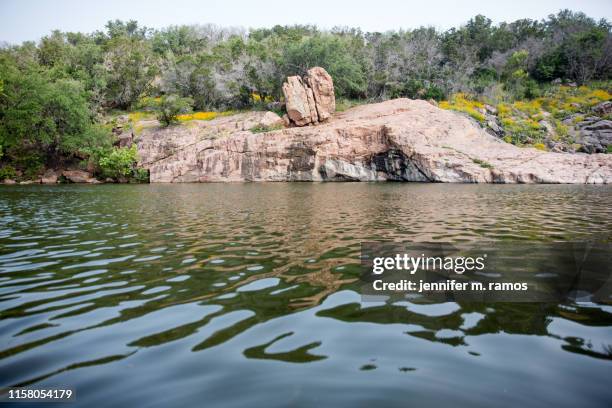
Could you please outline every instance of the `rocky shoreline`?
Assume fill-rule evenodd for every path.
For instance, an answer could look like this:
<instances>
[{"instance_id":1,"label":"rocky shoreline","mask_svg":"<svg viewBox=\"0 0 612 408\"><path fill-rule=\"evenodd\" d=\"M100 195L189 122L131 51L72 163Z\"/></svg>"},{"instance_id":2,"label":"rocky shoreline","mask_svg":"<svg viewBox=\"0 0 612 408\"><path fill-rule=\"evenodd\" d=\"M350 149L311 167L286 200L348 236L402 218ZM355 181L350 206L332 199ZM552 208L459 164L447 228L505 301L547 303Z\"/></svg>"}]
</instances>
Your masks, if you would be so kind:
<instances>
[{"instance_id":1,"label":"rocky shoreline","mask_svg":"<svg viewBox=\"0 0 612 408\"><path fill-rule=\"evenodd\" d=\"M434 104L419 100L397 99L376 104L358 106L310 126L298 126L272 112L248 112L206 121L193 121L188 124L164 127L152 122L136 137L124 133L119 139L123 147L136 143L139 156L139 166L149 171L151 183L283 181L399 181L465 183L551 183L612 184L612 155L559 152L547 152L531 148L522 148L506 143L461 113L439 109ZM110 183L123 182L128 180L99 180L87 171L75 169L56 169L45 172L39 179L19 182L5 179L4 184Z\"/></svg>"},{"instance_id":2,"label":"rocky shoreline","mask_svg":"<svg viewBox=\"0 0 612 408\"><path fill-rule=\"evenodd\" d=\"M56 169L49 169L38 178L31 180L26 180L18 182L12 179L4 179L3 184L11 185L18 184L22 185L37 184L42 184L51 185L61 183L93 184L101 184L105 182L94 177L94 175L88 171L75 169L70 170ZM115 182L115 180L107 180L106 182Z\"/></svg>"},{"instance_id":3,"label":"rocky shoreline","mask_svg":"<svg viewBox=\"0 0 612 408\"><path fill-rule=\"evenodd\" d=\"M186 126L165 128L153 127L144 129L137 142L141 165L149 170L151 183L197 182L270 181L398 181L476 183L557 183L602 184L612 183L612 154L557 153L518 147L501 141L461 114L443 110L423 100L397 99L376 104L363 105L335 115L333 119L315 126L293 127L256 134L250 130L266 115L269 119L274 113L251 112Z\"/></svg>"}]
</instances>

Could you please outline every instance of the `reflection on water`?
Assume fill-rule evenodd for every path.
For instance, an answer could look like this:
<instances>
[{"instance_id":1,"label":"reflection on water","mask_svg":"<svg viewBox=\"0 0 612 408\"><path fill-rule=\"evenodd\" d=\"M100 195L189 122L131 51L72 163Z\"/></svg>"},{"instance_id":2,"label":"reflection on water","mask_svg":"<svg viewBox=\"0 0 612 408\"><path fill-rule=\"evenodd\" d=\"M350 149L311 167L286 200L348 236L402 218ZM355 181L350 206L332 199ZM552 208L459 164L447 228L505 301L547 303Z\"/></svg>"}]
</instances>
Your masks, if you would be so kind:
<instances>
[{"instance_id":1,"label":"reflection on water","mask_svg":"<svg viewBox=\"0 0 612 408\"><path fill-rule=\"evenodd\" d=\"M612 399L609 378L612 367L612 311L610 304L505 304L397 302L393 304L362 303L358 290L360 242L376 240L460 242L490 240L563 241L591 238L612 241L612 188L604 186L500 186L393 184L278 184L53 186L13 186L0 189L0 385L73 386L77 391L77 405L193 405L200 401L234 406L317 405L349 405L385 402L389 406L452 404L476 406L536 404L607 406Z\"/></svg>"}]
</instances>

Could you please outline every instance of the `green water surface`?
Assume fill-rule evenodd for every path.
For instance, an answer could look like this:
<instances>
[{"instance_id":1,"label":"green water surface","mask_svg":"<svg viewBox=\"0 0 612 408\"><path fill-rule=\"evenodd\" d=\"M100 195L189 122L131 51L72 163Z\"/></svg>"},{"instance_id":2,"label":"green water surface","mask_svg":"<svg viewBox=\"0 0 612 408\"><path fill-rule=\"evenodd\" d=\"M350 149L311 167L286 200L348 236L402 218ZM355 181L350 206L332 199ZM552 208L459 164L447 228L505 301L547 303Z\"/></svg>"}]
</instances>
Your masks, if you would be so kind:
<instances>
[{"instance_id":1,"label":"green water surface","mask_svg":"<svg viewBox=\"0 0 612 408\"><path fill-rule=\"evenodd\" d=\"M308 406L476 406L480 407L555 406L610 406L612 402L612 305L588 303L536 304L499 303L479 304L404 302L389 304L363 302L359 293L360 242L369 240L447 242L512 240L540 242L592 239L612 241L612 186L457 185L394 183L254 183L244 184L55 186L0 186L0 386L74 387L78 399L70 406L212 406L235 407Z\"/></svg>"}]
</instances>

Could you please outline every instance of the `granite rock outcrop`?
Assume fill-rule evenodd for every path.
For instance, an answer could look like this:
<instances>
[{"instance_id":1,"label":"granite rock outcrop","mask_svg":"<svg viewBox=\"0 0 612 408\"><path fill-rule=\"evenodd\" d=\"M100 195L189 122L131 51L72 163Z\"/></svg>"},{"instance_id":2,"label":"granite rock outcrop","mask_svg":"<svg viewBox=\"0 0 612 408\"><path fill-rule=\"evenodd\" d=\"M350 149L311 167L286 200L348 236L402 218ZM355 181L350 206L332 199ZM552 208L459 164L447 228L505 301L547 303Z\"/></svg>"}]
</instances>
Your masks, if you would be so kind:
<instances>
[{"instance_id":1,"label":"granite rock outcrop","mask_svg":"<svg viewBox=\"0 0 612 408\"><path fill-rule=\"evenodd\" d=\"M612 183L612 154L557 153L518 147L504 142L486 132L471 120L457 113L440 109L423 100L396 99L380 103L359 106L335 115L333 120L315 126L295 127L260 133L249 131L268 114L261 112L250 112L185 126L144 129L137 142L141 166L150 170L150 182L302 181L381 181L385 180L431 182L491 183Z\"/></svg>"}]
</instances>

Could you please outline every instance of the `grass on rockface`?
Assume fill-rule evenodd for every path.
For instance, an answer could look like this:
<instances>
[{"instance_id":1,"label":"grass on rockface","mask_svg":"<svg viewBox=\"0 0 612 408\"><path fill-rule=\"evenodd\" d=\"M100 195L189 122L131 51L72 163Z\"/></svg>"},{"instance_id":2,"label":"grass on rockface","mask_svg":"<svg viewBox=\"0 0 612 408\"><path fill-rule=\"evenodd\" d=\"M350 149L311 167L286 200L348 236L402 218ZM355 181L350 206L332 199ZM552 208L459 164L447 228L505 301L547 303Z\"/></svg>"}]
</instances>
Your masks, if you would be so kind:
<instances>
[{"instance_id":1,"label":"grass on rockface","mask_svg":"<svg viewBox=\"0 0 612 408\"><path fill-rule=\"evenodd\" d=\"M177 115L178 123L182 123L196 120L207 121L222 117L234 115L243 111L235 110L218 112L214 111L202 111ZM154 111L148 110L139 110L128 113L129 123L134 131L135 135L140 134L144 126L141 122L151 120L156 120L156 115ZM342 112L356 106L371 103L371 101L366 100L338 99L336 102L336 112ZM255 126L249 130L254 133L263 133L281 129L284 127L280 125L271 127L259 126ZM141 103L148 106L156 102L150 98ZM273 109L271 110L281 116L285 113L283 109ZM259 95L253 94L252 96L254 100L259 101L263 100ZM121 114L125 114L125 112L116 112L116 116ZM270 97L266 97L265 101L270 100ZM260 110L254 108L253 111Z\"/></svg>"},{"instance_id":2,"label":"grass on rockface","mask_svg":"<svg viewBox=\"0 0 612 408\"><path fill-rule=\"evenodd\" d=\"M163 101L163 97L141 97L135 107L135 110L129 114L130 120L135 123L144 120L150 120L157 119L157 113L160 109L160 105ZM219 112L215 111L207 111L185 112L177 115L176 119L180 122L195 120L201 120L208 121L223 116L228 116L233 114L236 112L230 110L230 111ZM254 99L259 96L257 95L253 94Z\"/></svg>"},{"instance_id":3,"label":"grass on rockface","mask_svg":"<svg viewBox=\"0 0 612 408\"><path fill-rule=\"evenodd\" d=\"M497 105L498 115L504 128L508 134L507 138L512 144L522 145L530 141L537 149L539 144L545 149L542 142L546 134L546 129L542 125L543 121L547 122L554 128L557 140L570 143L574 142L568 139L568 127L562 123L563 119L573 114L582 113L572 120L574 124L584 119L595 105L611 99L612 95L603 89L593 89L585 86L577 87L560 86L552 88L545 92L543 96L531 100L508 103L501 103Z\"/></svg>"},{"instance_id":4,"label":"grass on rockface","mask_svg":"<svg viewBox=\"0 0 612 408\"><path fill-rule=\"evenodd\" d=\"M343 112L351 108L361 105L365 104L372 103L372 101L366 100L360 100L352 99L340 98L336 100L336 112Z\"/></svg>"},{"instance_id":5,"label":"grass on rockface","mask_svg":"<svg viewBox=\"0 0 612 408\"><path fill-rule=\"evenodd\" d=\"M195 120L199 120L208 121L220 117L230 116L235 114L237 112L233 111L216 112L214 111L203 111L199 112L196 112L185 114L178 115L177 118L180 122Z\"/></svg>"},{"instance_id":6,"label":"grass on rockface","mask_svg":"<svg viewBox=\"0 0 612 408\"><path fill-rule=\"evenodd\" d=\"M545 151L547 150L545 145L542 143L537 143L533 145L533 147L539 150Z\"/></svg>"},{"instance_id":7,"label":"grass on rockface","mask_svg":"<svg viewBox=\"0 0 612 408\"><path fill-rule=\"evenodd\" d=\"M128 122L136 136L141 133L145 126L142 122L158 120L155 111L145 110L138 110L127 113L128 119ZM202 111L178 115L177 118L179 123L189 122L197 120L202 121L209 121L221 117L230 116L240 112L231 110L229 111L218 112L212 111ZM119 116L126 113L124 112L115 112L115 116Z\"/></svg>"},{"instance_id":8,"label":"grass on rockface","mask_svg":"<svg viewBox=\"0 0 612 408\"><path fill-rule=\"evenodd\" d=\"M597 84L590 87L551 86L544 90L539 97L527 100L503 101L498 101L482 99L462 93L454 94L446 101L440 102L439 108L462 112L467 114L482 124L485 122L484 103L494 106L497 110L497 116L505 132L504 140L517 146L530 145L541 150L547 150L544 143L546 136L551 137L548 133L547 124L554 130L552 139L570 144L575 142L569 138L569 127L561 122L573 114L580 114L571 120L574 124L579 122L589 115L593 106L605 101L611 100L612 96L608 90L595 88L593 86L609 87L609 84ZM510 99L509 95L505 95L506 99Z\"/></svg>"},{"instance_id":9,"label":"grass on rockface","mask_svg":"<svg viewBox=\"0 0 612 408\"><path fill-rule=\"evenodd\" d=\"M150 120L156 120L156 116L154 112L146 111L135 111L128 113L129 122L136 123L141 121Z\"/></svg>"},{"instance_id":10,"label":"grass on rockface","mask_svg":"<svg viewBox=\"0 0 612 408\"><path fill-rule=\"evenodd\" d=\"M141 135L140 134L144 128L143 121L156 120L156 116L154 112L146 111L136 111L128 113L128 122L131 127L135 136Z\"/></svg>"},{"instance_id":11,"label":"grass on rockface","mask_svg":"<svg viewBox=\"0 0 612 408\"><path fill-rule=\"evenodd\" d=\"M598 83L591 86L574 87L559 85L549 86L541 91L541 96L527 100L512 100L506 92L497 101L462 93L458 93L439 103L440 108L465 113L483 125L486 123L485 103L497 108L497 117L505 132L504 141L520 146L529 145L540 150L546 150L545 139L550 136L546 128L548 126L554 130L552 140L575 144L575 140L570 140L568 125L562 123L562 120L573 114L579 114L571 120L574 125L590 114L592 107L604 101L611 100L612 96L606 88L610 87L610 83ZM177 115L178 122L184 122L199 120L207 121L220 117L233 115L239 112L230 110L222 112L203 111ZM144 126L141 122L156 119L154 111L138 110L128 114L130 124L136 135L140 134ZM336 102L336 112L342 112L359 105L373 102L368 100L356 100L340 98ZM254 133L261 133L278 129L272 128L256 127L250 130ZM262 98L254 94L253 99ZM156 101L148 101L150 105Z\"/></svg>"},{"instance_id":12,"label":"grass on rockface","mask_svg":"<svg viewBox=\"0 0 612 408\"><path fill-rule=\"evenodd\" d=\"M193 121L209 121L221 117L230 116L241 112L233 110L228 111L219 112L211 111L203 111L177 115L178 123L183 123ZM138 136L145 126L140 122L151 120L156 120L155 112L149 111L136 111L128 113L129 123L134 132L135 136ZM249 130L253 133L263 133L278 130L283 128L283 125L267 126L256 125Z\"/></svg>"},{"instance_id":13,"label":"grass on rockface","mask_svg":"<svg viewBox=\"0 0 612 408\"><path fill-rule=\"evenodd\" d=\"M441 101L438 106L443 109L452 110L462 112L467 114L481 124L485 122L485 115L481 112L484 108L484 103L476 100L463 93L458 93L451 96L448 101Z\"/></svg>"},{"instance_id":14,"label":"grass on rockface","mask_svg":"<svg viewBox=\"0 0 612 408\"><path fill-rule=\"evenodd\" d=\"M268 126L256 125L249 130L253 133L263 133L283 129L284 125L279 124L278 125Z\"/></svg>"},{"instance_id":15,"label":"grass on rockface","mask_svg":"<svg viewBox=\"0 0 612 408\"><path fill-rule=\"evenodd\" d=\"M494 166L486 161L475 158L473 158L472 161L476 164L483 168L490 169L494 168Z\"/></svg>"}]
</instances>

